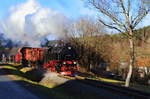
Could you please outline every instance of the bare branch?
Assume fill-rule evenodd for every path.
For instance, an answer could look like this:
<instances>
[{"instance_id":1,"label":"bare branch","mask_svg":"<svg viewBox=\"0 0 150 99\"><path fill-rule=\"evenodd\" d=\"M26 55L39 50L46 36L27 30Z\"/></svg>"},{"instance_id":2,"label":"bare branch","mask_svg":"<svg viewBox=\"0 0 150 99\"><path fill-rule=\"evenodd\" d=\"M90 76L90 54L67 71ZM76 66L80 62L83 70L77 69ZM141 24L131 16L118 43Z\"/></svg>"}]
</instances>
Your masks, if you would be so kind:
<instances>
[{"instance_id":1,"label":"bare branch","mask_svg":"<svg viewBox=\"0 0 150 99\"><path fill-rule=\"evenodd\" d=\"M100 19L98 20L104 25L112 29L114 29L120 32L121 32L123 31L118 28L112 25L108 24L102 20Z\"/></svg>"},{"instance_id":2,"label":"bare branch","mask_svg":"<svg viewBox=\"0 0 150 99\"><path fill-rule=\"evenodd\" d=\"M143 13L138 15L137 18L132 21L133 23L133 28L135 28L141 21L150 11L150 9L148 10L143 11Z\"/></svg>"},{"instance_id":3,"label":"bare branch","mask_svg":"<svg viewBox=\"0 0 150 99\"><path fill-rule=\"evenodd\" d=\"M131 5L131 1L129 0L128 0L128 4L127 15L130 16Z\"/></svg>"},{"instance_id":4,"label":"bare branch","mask_svg":"<svg viewBox=\"0 0 150 99\"><path fill-rule=\"evenodd\" d=\"M130 25L129 14L131 12L126 11L126 9L124 5L124 4L123 0L119 0L121 5L122 11L123 9L123 15L124 13L126 23L128 26L129 29L131 25L131 23ZM128 8L129 7L130 4L128 4ZM128 10L130 9L127 9L127 11ZM129 3L129 0L128 1Z\"/></svg>"},{"instance_id":5,"label":"bare branch","mask_svg":"<svg viewBox=\"0 0 150 99\"><path fill-rule=\"evenodd\" d=\"M127 12L125 8L123 0L118 0L121 2L119 2L123 11L123 12L126 16Z\"/></svg>"},{"instance_id":6,"label":"bare branch","mask_svg":"<svg viewBox=\"0 0 150 99\"><path fill-rule=\"evenodd\" d=\"M147 7L146 5L146 1L145 0L141 0L141 5L139 7L138 12L136 16L132 21L131 23L134 29L141 21L150 11L150 7Z\"/></svg>"},{"instance_id":7,"label":"bare branch","mask_svg":"<svg viewBox=\"0 0 150 99\"><path fill-rule=\"evenodd\" d=\"M108 17L116 24L119 26L123 26L122 27L124 26L122 22L114 16L113 16L112 12L109 12L105 9L99 5L96 5L94 1L96 0L91 0L91 2L90 2L96 9L101 10L99 11Z\"/></svg>"}]
</instances>

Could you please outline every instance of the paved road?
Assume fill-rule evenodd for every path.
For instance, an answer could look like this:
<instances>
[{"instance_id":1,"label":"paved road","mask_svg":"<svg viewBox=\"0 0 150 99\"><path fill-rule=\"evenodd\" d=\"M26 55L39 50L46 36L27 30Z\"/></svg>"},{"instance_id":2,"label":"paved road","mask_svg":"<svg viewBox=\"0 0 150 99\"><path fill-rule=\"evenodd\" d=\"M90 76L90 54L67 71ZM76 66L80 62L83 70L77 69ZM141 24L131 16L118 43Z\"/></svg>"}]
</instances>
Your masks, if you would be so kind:
<instances>
[{"instance_id":1,"label":"paved road","mask_svg":"<svg viewBox=\"0 0 150 99\"><path fill-rule=\"evenodd\" d=\"M2 75L0 77L0 99L39 99L39 98L32 94L30 92L23 88L19 86L14 82L12 81L8 78L6 77L8 76Z\"/></svg>"}]
</instances>

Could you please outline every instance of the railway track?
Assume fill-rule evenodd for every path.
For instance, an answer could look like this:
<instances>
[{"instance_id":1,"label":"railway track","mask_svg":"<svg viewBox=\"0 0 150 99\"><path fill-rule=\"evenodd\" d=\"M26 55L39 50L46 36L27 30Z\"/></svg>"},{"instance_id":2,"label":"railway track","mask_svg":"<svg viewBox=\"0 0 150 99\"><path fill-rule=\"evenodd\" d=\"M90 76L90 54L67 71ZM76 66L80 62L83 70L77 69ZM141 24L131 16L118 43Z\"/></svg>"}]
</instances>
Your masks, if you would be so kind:
<instances>
[{"instance_id":1,"label":"railway track","mask_svg":"<svg viewBox=\"0 0 150 99\"><path fill-rule=\"evenodd\" d=\"M150 99L150 93L141 91L139 90L134 89L125 87L118 86L110 83L103 82L87 79L82 80L80 79L75 79L80 82L94 87L101 88L108 90L109 90L116 93L116 94L120 94L118 93L122 94L132 97L134 99Z\"/></svg>"}]
</instances>

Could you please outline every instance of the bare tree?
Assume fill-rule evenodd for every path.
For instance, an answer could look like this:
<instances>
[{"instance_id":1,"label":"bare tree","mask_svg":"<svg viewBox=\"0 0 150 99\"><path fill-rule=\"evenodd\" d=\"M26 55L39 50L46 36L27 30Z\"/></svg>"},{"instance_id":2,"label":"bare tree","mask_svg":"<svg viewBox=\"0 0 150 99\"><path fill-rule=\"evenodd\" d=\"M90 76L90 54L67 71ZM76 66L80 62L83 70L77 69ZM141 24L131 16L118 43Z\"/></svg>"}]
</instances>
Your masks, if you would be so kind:
<instances>
[{"instance_id":1,"label":"bare tree","mask_svg":"<svg viewBox=\"0 0 150 99\"><path fill-rule=\"evenodd\" d=\"M71 37L81 37L79 38L91 37L95 36L100 35L105 31L103 26L102 25L91 18L87 18L83 17L80 18L73 24L72 25L70 33L71 31Z\"/></svg>"},{"instance_id":2,"label":"bare tree","mask_svg":"<svg viewBox=\"0 0 150 99\"><path fill-rule=\"evenodd\" d=\"M98 10L99 14L99 22L108 27L109 28L114 29L118 31L127 35L129 41L130 51L130 56L129 69L126 80L125 86L128 87L130 82L130 79L132 74L132 70L134 63L134 57L135 59L134 52L134 38L133 31L136 27L149 12L150 10L149 2L146 2L149 0L88 0L91 5Z\"/></svg>"},{"instance_id":3,"label":"bare tree","mask_svg":"<svg viewBox=\"0 0 150 99\"><path fill-rule=\"evenodd\" d=\"M100 43L100 41L97 37L97 39L95 39L96 37L104 34L105 30L103 26L98 22L91 18L83 17L80 18L74 23L70 29L70 34L71 42L77 47L79 56L80 58L80 66L82 66L86 71L90 71L93 66L96 66L93 63L94 57L99 57L98 56L96 53L95 49L98 48L98 43L95 43L98 39ZM95 53L95 56L94 55ZM95 59L96 61L96 58Z\"/></svg>"}]
</instances>

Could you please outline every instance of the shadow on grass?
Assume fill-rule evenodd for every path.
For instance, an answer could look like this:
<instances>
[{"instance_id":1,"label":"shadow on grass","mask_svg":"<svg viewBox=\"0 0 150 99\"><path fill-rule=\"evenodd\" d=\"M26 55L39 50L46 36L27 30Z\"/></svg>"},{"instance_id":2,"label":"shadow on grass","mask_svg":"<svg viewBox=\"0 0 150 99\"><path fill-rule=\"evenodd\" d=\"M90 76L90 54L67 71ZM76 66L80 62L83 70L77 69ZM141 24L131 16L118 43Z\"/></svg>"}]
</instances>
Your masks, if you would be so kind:
<instances>
[{"instance_id":1,"label":"shadow on grass","mask_svg":"<svg viewBox=\"0 0 150 99\"><path fill-rule=\"evenodd\" d=\"M25 66L20 65L16 66L14 66L11 64L0 64L0 68L1 66L0 71L0 75L15 75L20 76L27 79L38 82L41 81L41 80L44 76L45 71L43 70L38 69L34 70L28 71L25 73L21 72L20 69L21 69Z\"/></svg>"}]
</instances>

